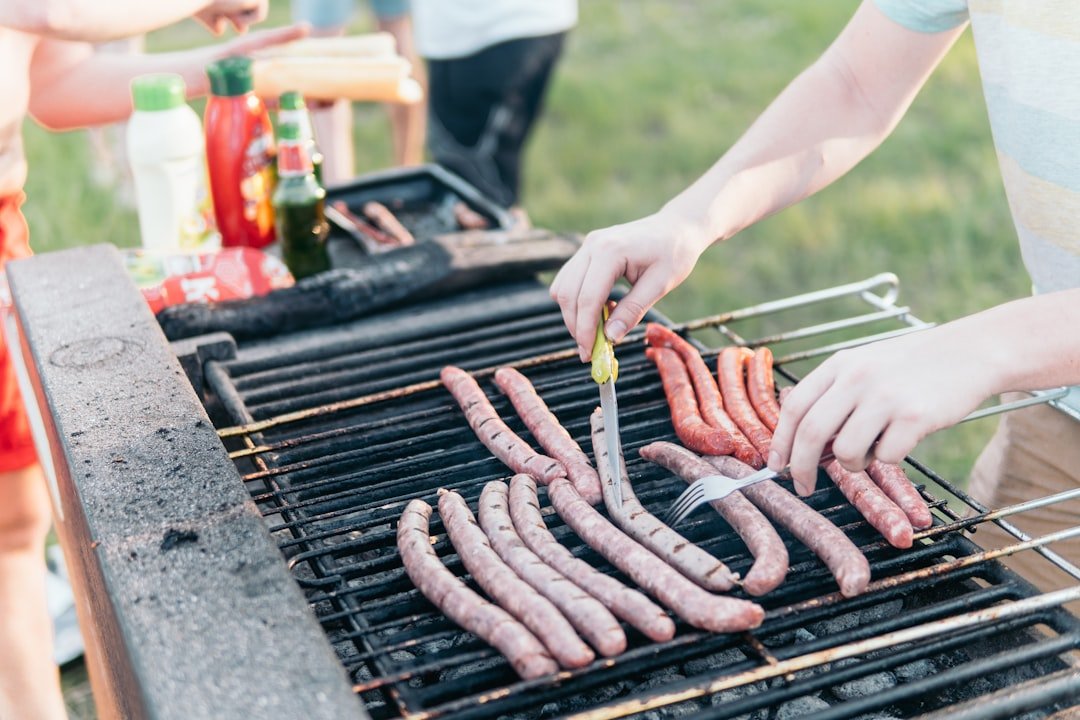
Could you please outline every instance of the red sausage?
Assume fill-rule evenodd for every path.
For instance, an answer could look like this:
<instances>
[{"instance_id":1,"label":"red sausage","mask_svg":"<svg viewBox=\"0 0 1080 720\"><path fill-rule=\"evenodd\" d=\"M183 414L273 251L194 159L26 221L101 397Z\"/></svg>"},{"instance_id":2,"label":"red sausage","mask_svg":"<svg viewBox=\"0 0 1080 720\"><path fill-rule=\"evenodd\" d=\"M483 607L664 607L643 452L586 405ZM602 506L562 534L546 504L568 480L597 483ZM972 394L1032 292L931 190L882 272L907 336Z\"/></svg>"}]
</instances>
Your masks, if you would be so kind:
<instances>
[{"instance_id":1,"label":"red sausage","mask_svg":"<svg viewBox=\"0 0 1080 720\"><path fill-rule=\"evenodd\" d=\"M788 553L781 539L766 517L740 492L735 492L720 500L711 502L712 507L733 527L746 544L756 561L742 581L743 588L752 595L762 595L776 588L783 582L789 567ZM668 442L655 442L641 448L639 452L643 458L666 468L689 483L709 475L715 475L716 471L710 463L688 450Z\"/></svg>"},{"instance_id":2,"label":"red sausage","mask_svg":"<svg viewBox=\"0 0 1080 720\"><path fill-rule=\"evenodd\" d=\"M892 546L899 548L910 548L913 541L913 527L907 517L864 472L849 472L837 460L831 460L825 464L826 472L852 505L861 513L868 523L878 530Z\"/></svg>"},{"instance_id":3,"label":"red sausage","mask_svg":"<svg viewBox=\"0 0 1080 720\"><path fill-rule=\"evenodd\" d=\"M464 370L453 366L445 366L439 374L443 384L454 397L464 412L468 423L482 443L498 458L514 471L527 473L546 484L556 477L565 477L566 471L560 463L552 458L538 454L502 421L474 378Z\"/></svg>"},{"instance_id":4,"label":"red sausage","mask_svg":"<svg viewBox=\"0 0 1080 720\"><path fill-rule=\"evenodd\" d=\"M406 507L397 527L397 544L405 570L414 584L429 601L458 625L493 646L506 657L521 678L530 679L558 672L558 665L535 635L500 607L489 602L471 590L441 563L430 542L429 519L432 512L431 506L419 499L413 499Z\"/></svg>"},{"instance_id":5,"label":"red sausage","mask_svg":"<svg viewBox=\"0 0 1080 720\"><path fill-rule=\"evenodd\" d=\"M600 602L546 563L525 545L514 527L509 511L508 488L502 481L491 481L484 486L479 503L479 523L497 554L523 580L554 604L588 642L603 655L609 657L620 654L626 649L627 639L616 618Z\"/></svg>"},{"instance_id":6,"label":"red sausage","mask_svg":"<svg viewBox=\"0 0 1080 720\"><path fill-rule=\"evenodd\" d=\"M598 408L591 416L592 441L608 514L621 529L701 587L713 591L729 591L737 582L738 576L734 574L717 558L683 537L645 509L636 496L627 476L624 459L619 457L620 479L610 478L610 465L604 431L602 411ZM621 506L616 503L612 486L612 482L621 482L623 502Z\"/></svg>"},{"instance_id":7,"label":"red sausage","mask_svg":"<svg viewBox=\"0 0 1080 720\"><path fill-rule=\"evenodd\" d=\"M770 432L774 432L779 419L780 408L775 391L775 384L773 374L773 356L771 350L766 347L760 347L754 353L748 364L746 376L748 393L750 401L762 423L767 427Z\"/></svg>"},{"instance_id":8,"label":"red sausage","mask_svg":"<svg viewBox=\"0 0 1080 720\"><path fill-rule=\"evenodd\" d=\"M477 524L465 500L455 492L440 490L439 510L448 536L465 567L480 587L512 615L516 617L537 636L562 667L577 668L587 665L595 659L594 653L578 636L567 620L552 603L519 578L499 557L492 547L487 537Z\"/></svg>"},{"instance_id":9,"label":"red sausage","mask_svg":"<svg viewBox=\"0 0 1080 720\"><path fill-rule=\"evenodd\" d=\"M548 488L549 498L561 518L591 547L598 552L647 592L651 594L692 626L712 632L738 632L759 626L764 618L764 611L757 603L711 594L691 582L650 551L619 530L583 499L566 479L556 479Z\"/></svg>"},{"instance_id":10,"label":"red sausage","mask_svg":"<svg viewBox=\"0 0 1080 720\"><path fill-rule=\"evenodd\" d=\"M927 504L910 480L901 466L893 464L887 464L875 459L868 465L867 472L871 478L893 502L901 508L908 518L915 529L927 529L933 524L933 519Z\"/></svg>"},{"instance_id":11,"label":"red sausage","mask_svg":"<svg viewBox=\"0 0 1080 720\"><path fill-rule=\"evenodd\" d=\"M741 492L771 519L783 526L820 558L833 574L843 595L850 597L860 594L865 590L870 578L870 569L868 561L855 544L836 526L797 497L772 481L764 481L744 488ZM706 458L721 474L735 478L745 477L754 472L753 468L730 457Z\"/></svg>"},{"instance_id":12,"label":"red sausage","mask_svg":"<svg viewBox=\"0 0 1080 720\"><path fill-rule=\"evenodd\" d=\"M754 354L749 348L732 346L722 349L718 356L718 377L725 407L736 424L763 458L768 457L771 440L771 432L760 420L748 397L744 377L746 364ZM764 462L752 466L759 468L764 466Z\"/></svg>"},{"instance_id":13,"label":"red sausage","mask_svg":"<svg viewBox=\"0 0 1080 720\"><path fill-rule=\"evenodd\" d=\"M537 393L528 378L514 368L500 368L495 372L494 381L499 388L510 400L518 414L539 444L564 466L567 476L584 499L595 505L602 501L599 477L586 455L561 424Z\"/></svg>"},{"instance_id":14,"label":"red sausage","mask_svg":"<svg viewBox=\"0 0 1080 720\"><path fill-rule=\"evenodd\" d=\"M648 323L646 331L646 342L653 347L665 347L675 350L681 357L690 376L697 398L699 410L705 422L728 436L733 447L733 455L748 464L761 463L761 457L724 409L721 395L715 379L697 349L687 341L670 329L657 323Z\"/></svg>"}]
</instances>

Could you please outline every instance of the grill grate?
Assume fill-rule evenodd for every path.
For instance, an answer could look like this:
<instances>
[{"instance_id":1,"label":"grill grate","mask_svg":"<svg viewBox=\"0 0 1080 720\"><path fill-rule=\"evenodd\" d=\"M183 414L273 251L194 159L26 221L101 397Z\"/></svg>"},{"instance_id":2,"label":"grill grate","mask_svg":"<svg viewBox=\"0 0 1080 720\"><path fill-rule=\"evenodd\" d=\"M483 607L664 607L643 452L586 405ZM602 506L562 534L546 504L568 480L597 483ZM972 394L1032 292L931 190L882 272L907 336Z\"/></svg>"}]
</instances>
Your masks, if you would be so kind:
<instances>
[{"instance_id":1,"label":"grill grate","mask_svg":"<svg viewBox=\"0 0 1080 720\"><path fill-rule=\"evenodd\" d=\"M838 647L1039 594L1033 587L994 561L973 563L940 575L928 574L851 599L838 599L831 576L809 551L781 530L792 557L788 581L761 600L768 613L762 628L739 635L705 635L679 623L676 639L657 645L631 631L628 652L552 679L522 682L495 651L463 632L431 607L404 575L395 547L395 523L408 499L419 496L434 504L439 487L457 488L473 507L485 482L509 477L507 469L476 440L453 400L436 382L440 368L452 363L474 371L546 355L525 372L570 433L588 452L588 416L598 399L584 367L574 358L559 314L543 288L531 284L485 289L370 318L362 323L242 347L236 360L207 363L206 379L238 429L226 430L247 486L373 717L493 717L588 713L588 717L618 717L655 708L668 717L696 713L704 717L913 717L1067 669L1080 642L1080 622L1055 604L985 625L959 628L840 661L826 657ZM655 512L667 507L684 485L637 456L637 448L656 440L675 440L658 376L637 342L620 345L620 417L629 475L642 502ZM875 581L936 566L980 552L961 532L930 532L908 552L890 549L823 475L809 504L844 530L869 558ZM741 541L719 516L701 511L679 529L742 574L750 565ZM891 307L896 295L856 290L855 298L876 308L862 320L831 319L821 331L903 333L913 325L905 309ZM945 498L962 505L967 496L913 460L908 468L939 518L958 519ZM1080 691L1074 672L1072 681L1034 683L1024 691L1031 707L1049 711ZM606 572L619 575L546 508L549 528L574 554ZM531 436L486 374L478 373L501 418L530 442ZM457 575L465 573L435 516L432 526L436 552ZM716 326L731 340L751 344L728 327L744 317L731 313L691 325L695 329ZM797 347L786 359L793 364L821 353ZM806 667L787 673L785 663L817 658ZM813 328L788 337L796 341L818 334ZM929 485L949 495L931 496ZM818 319L830 311L815 306Z\"/></svg>"}]
</instances>

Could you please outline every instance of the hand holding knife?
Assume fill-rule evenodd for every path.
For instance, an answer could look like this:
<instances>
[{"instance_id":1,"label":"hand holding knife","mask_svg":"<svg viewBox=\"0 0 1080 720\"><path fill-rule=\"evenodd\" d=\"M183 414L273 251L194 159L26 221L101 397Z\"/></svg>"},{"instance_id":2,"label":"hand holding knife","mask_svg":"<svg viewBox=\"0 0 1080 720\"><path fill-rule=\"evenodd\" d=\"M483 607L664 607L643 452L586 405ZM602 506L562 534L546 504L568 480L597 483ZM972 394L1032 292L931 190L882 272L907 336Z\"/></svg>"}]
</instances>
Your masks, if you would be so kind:
<instances>
[{"instance_id":1,"label":"hand holding knife","mask_svg":"<svg viewBox=\"0 0 1080 720\"><path fill-rule=\"evenodd\" d=\"M621 445L615 385L618 373L618 362L615 356L613 346L604 333L604 327L609 315L609 309L605 304L598 325L593 347L591 375L599 387L604 429L614 494L617 504L621 506L623 502L619 459L621 455Z\"/></svg>"}]
</instances>

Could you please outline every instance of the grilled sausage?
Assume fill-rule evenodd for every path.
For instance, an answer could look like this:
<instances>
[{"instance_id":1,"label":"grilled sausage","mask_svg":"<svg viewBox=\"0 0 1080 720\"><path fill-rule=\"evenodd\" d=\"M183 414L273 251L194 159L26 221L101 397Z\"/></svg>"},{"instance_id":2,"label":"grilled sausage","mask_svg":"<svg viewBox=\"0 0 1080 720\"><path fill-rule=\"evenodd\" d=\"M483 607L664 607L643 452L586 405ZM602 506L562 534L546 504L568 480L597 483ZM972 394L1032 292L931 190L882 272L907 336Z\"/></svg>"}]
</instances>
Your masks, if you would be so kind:
<instances>
[{"instance_id":1,"label":"grilled sausage","mask_svg":"<svg viewBox=\"0 0 1080 720\"><path fill-rule=\"evenodd\" d=\"M453 209L454 218L461 228L467 230L482 230L486 229L490 226L486 217L472 209L464 201L459 201L454 204Z\"/></svg>"},{"instance_id":2,"label":"grilled sausage","mask_svg":"<svg viewBox=\"0 0 1080 720\"><path fill-rule=\"evenodd\" d=\"M934 523L928 506L901 466L893 464L887 464L875 459L868 464L867 473L878 486L905 514L915 529L927 529Z\"/></svg>"},{"instance_id":3,"label":"grilled sausage","mask_svg":"<svg viewBox=\"0 0 1080 720\"><path fill-rule=\"evenodd\" d=\"M518 619L536 635L563 668L577 668L585 666L595 659L594 653L578 636L567 620L551 602L524 582L501 560L476 522L465 500L456 492L440 490L439 509L447 534L465 567L480 587L506 610Z\"/></svg>"},{"instance_id":4,"label":"grilled sausage","mask_svg":"<svg viewBox=\"0 0 1080 720\"><path fill-rule=\"evenodd\" d=\"M869 563L856 545L835 525L794 495L773 481L763 481L744 488L741 492L767 516L787 529L797 539L809 548L831 571L843 596L852 597L865 591L870 578ZM711 457L705 459L721 474L735 478L745 477L754 472L753 468L731 457Z\"/></svg>"},{"instance_id":5,"label":"grilled sausage","mask_svg":"<svg viewBox=\"0 0 1080 720\"><path fill-rule=\"evenodd\" d=\"M754 602L711 594L691 582L650 551L619 530L583 499L566 479L556 479L548 488L548 496L559 515L583 540L641 587L694 627L714 632L736 632L757 627L763 621L764 611Z\"/></svg>"},{"instance_id":6,"label":"grilled sausage","mask_svg":"<svg viewBox=\"0 0 1080 720\"><path fill-rule=\"evenodd\" d=\"M877 529L891 545L897 548L910 548L913 541L913 527L905 514L870 478L866 472L849 472L837 460L830 460L825 465L826 471L835 484L856 509L860 512L870 525Z\"/></svg>"},{"instance_id":7,"label":"grilled sausage","mask_svg":"<svg viewBox=\"0 0 1080 720\"><path fill-rule=\"evenodd\" d=\"M625 586L614 578L604 574L576 557L549 532L541 514L535 481L525 473L513 476L510 484L509 499L510 513L515 527L526 546L538 555L541 559L602 602L615 615L625 621L656 642L669 641L675 634L675 625L664 611L641 593Z\"/></svg>"},{"instance_id":8,"label":"grilled sausage","mask_svg":"<svg viewBox=\"0 0 1080 720\"><path fill-rule=\"evenodd\" d=\"M684 445L704 454L725 455L735 451L735 446L731 436L707 424L702 418L687 370L677 352L668 348L648 347L645 352L646 356L656 364L670 410L672 422L677 435Z\"/></svg>"},{"instance_id":9,"label":"grilled sausage","mask_svg":"<svg viewBox=\"0 0 1080 720\"><path fill-rule=\"evenodd\" d=\"M724 591L731 589L738 582L738 576L734 574L717 558L683 537L645 509L636 496L628 479L624 459L619 457L620 478L612 478L601 409L597 408L591 417L592 441L605 502L610 517L621 529L685 576L707 590ZM614 498L613 482L621 482L623 504L619 506Z\"/></svg>"},{"instance_id":10,"label":"grilled sausage","mask_svg":"<svg viewBox=\"0 0 1080 720\"><path fill-rule=\"evenodd\" d=\"M557 663L535 635L500 607L489 602L474 592L442 564L430 543L429 524L432 507L422 500L414 499L408 503L398 524L397 533L397 544L404 568L413 583L427 599L455 623L491 645L504 655L521 678L530 679L556 673L559 669Z\"/></svg>"},{"instance_id":11,"label":"grilled sausage","mask_svg":"<svg viewBox=\"0 0 1080 720\"><path fill-rule=\"evenodd\" d=\"M626 649L627 639L617 620L606 607L555 569L547 564L524 544L513 524L509 511L508 488L502 481L491 481L484 486L479 503L479 523L495 551L518 576L555 605L585 639L605 657L617 655Z\"/></svg>"},{"instance_id":12,"label":"grilled sausage","mask_svg":"<svg viewBox=\"0 0 1080 720\"><path fill-rule=\"evenodd\" d=\"M778 534L765 516L740 492L735 492L710 504L727 521L745 542L755 560L750 570L742 580L742 587L751 595L762 595L778 587L783 581L788 571L789 561L787 550ZM639 453L643 458L666 468L689 483L717 473L711 464L689 450L668 442L655 442L640 448Z\"/></svg>"},{"instance_id":13,"label":"grilled sausage","mask_svg":"<svg viewBox=\"0 0 1080 720\"><path fill-rule=\"evenodd\" d=\"M537 453L508 427L500 418L475 379L468 372L453 366L445 366L440 373L441 381L461 407L471 428L483 444L498 458L514 471L528 473L545 485L557 477L565 477L566 471L560 463L552 458Z\"/></svg>"},{"instance_id":14,"label":"grilled sausage","mask_svg":"<svg viewBox=\"0 0 1080 720\"><path fill-rule=\"evenodd\" d=\"M745 366L754 353L749 348L732 346L720 351L717 362L719 382L725 407L736 424L763 458L767 458L771 444L771 431L762 423L748 397L745 382ZM751 464L758 468L765 466L763 462L757 465Z\"/></svg>"},{"instance_id":15,"label":"grilled sausage","mask_svg":"<svg viewBox=\"0 0 1080 720\"><path fill-rule=\"evenodd\" d=\"M567 476L584 499L595 505L602 501L599 478L588 457L565 429L536 392L529 379L514 368L500 368L495 372L494 381L501 391L508 397L521 418L539 444L563 465Z\"/></svg>"},{"instance_id":16,"label":"grilled sausage","mask_svg":"<svg viewBox=\"0 0 1080 720\"><path fill-rule=\"evenodd\" d=\"M766 347L759 347L748 362L746 373L746 381L749 399L759 418L770 432L774 432L779 419L780 406L777 400L773 372L773 355L770 349Z\"/></svg>"},{"instance_id":17,"label":"grilled sausage","mask_svg":"<svg viewBox=\"0 0 1080 720\"><path fill-rule=\"evenodd\" d=\"M751 464L762 464L762 458L750 443L724 409L721 395L716 381L697 349L687 341L670 329L657 323L648 323L646 331L646 342L653 347L665 347L675 350L681 358L690 377L696 394L699 411L705 422L728 436L733 447L732 454L744 462Z\"/></svg>"},{"instance_id":18,"label":"grilled sausage","mask_svg":"<svg viewBox=\"0 0 1080 720\"><path fill-rule=\"evenodd\" d=\"M415 237L405 228L391 211L383 204L373 201L368 201L362 207L362 214L370 220L379 228L394 238L397 244L401 246L415 245Z\"/></svg>"}]
</instances>

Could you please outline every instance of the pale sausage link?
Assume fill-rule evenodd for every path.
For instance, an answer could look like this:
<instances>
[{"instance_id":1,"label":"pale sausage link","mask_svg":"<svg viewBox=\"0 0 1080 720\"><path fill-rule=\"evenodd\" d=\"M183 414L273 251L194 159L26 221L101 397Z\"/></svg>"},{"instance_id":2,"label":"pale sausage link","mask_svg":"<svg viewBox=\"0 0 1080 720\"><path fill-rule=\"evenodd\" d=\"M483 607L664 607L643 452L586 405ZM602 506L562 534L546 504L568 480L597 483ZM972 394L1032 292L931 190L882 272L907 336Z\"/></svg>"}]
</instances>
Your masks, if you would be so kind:
<instances>
[{"instance_id":1,"label":"pale sausage link","mask_svg":"<svg viewBox=\"0 0 1080 720\"><path fill-rule=\"evenodd\" d=\"M748 362L746 374L747 388L750 401L761 421L770 432L774 432L779 419L780 406L777 400L773 372L773 355L770 349L766 347L759 347Z\"/></svg>"},{"instance_id":2,"label":"pale sausage link","mask_svg":"<svg viewBox=\"0 0 1080 720\"><path fill-rule=\"evenodd\" d=\"M494 375L494 382L509 399L524 423L539 444L564 466L567 476L585 499L595 505L602 501L599 477L586 455L550 410L526 376L514 368L499 368Z\"/></svg>"},{"instance_id":3,"label":"pale sausage link","mask_svg":"<svg viewBox=\"0 0 1080 720\"><path fill-rule=\"evenodd\" d=\"M714 632L737 632L759 626L765 616L762 608L753 602L711 594L691 582L650 551L619 530L583 499L566 479L556 479L548 488L548 496L559 515L585 542L641 587L694 627Z\"/></svg>"},{"instance_id":4,"label":"pale sausage link","mask_svg":"<svg viewBox=\"0 0 1080 720\"><path fill-rule=\"evenodd\" d=\"M868 465L867 472L871 478L881 489L905 514L915 529L927 529L933 524L933 518L926 502L912 483L903 468L898 465L884 463L874 458Z\"/></svg>"},{"instance_id":5,"label":"pale sausage link","mask_svg":"<svg viewBox=\"0 0 1080 720\"><path fill-rule=\"evenodd\" d=\"M645 509L636 496L628 479L624 460L621 456L617 459L621 478L612 478L604 432L602 412L598 407L591 417L593 448L608 514L621 529L657 555L688 578L707 590L724 591L731 589L739 579L717 558L683 537ZM621 506L616 503L612 482L621 482L623 502Z\"/></svg>"},{"instance_id":6,"label":"pale sausage link","mask_svg":"<svg viewBox=\"0 0 1080 720\"><path fill-rule=\"evenodd\" d=\"M491 481L485 485L480 498L478 511L479 523L495 551L517 575L555 605L586 640L603 655L609 657L617 655L626 649L627 639L617 620L600 602L546 563L525 545L514 527L508 508L508 487L502 481Z\"/></svg>"},{"instance_id":7,"label":"pale sausage link","mask_svg":"<svg viewBox=\"0 0 1080 720\"><path fill-rule=\"evenodd\" d=\"M913 527L905 514L869 477L866 472L852 472L847 470L836 459L825 463L825 470L838 488L867 521L872 526L877 529L892 546L903 549L911 547L913 540Z\"/></svg>"},{"instance_id":8,"label":"pale sausage link","mask_svg":"<svg viewBox=\"0 0 1080 720\"><path fill-rule=\"evenodd\" d=\"M466 569L481 588L512 615L516 617L539 638L563 668L581 668L596 659L594 653L578 636L567 620L552 603L519 578L496 554L483 531L478 526L465 500L456 492L440 490L439 511L448 536Z\"/></svg>"},{"instance_id":9,"label":"pale sausage link","mask_svg":"<svg viewBox=\"0 0 1080 720\"><path fill-rule=\"evenodd\" d=\"M409 231L385 205L375 201L368 201L362 207L362 213L378 227L393 237L397 244L401 246L415 245L415 238Z\"/></svg>"},{"instance_id":10,"label":"pale sausage link","mask_svg":"<svg viewBox=\"0 0 1080 720\"><path fill-rule=\"evenodd\" d=\"M657 323L648 323L646 331L646 342L653 347L665 347L675 350L680 356L691 379L696 395L700 413L706 423L729 436L733 449L731 454L743 461L752 464L761 462L761 457L724 409L722 397L716 381L697 349L686 340L670 329Z\"/></svg>"},{"instance_id":11,"label":"pale sausage link","mask_svg":"<svg viewBox=\"0 0 1080 720\"><path fill-rule=\"evenodd\" d=\"M717 362L719 382L725 407L732 418L763 458L767 458L771 444L771 433L760 420L747 394L744 376L746 363L753 355L752 351L745 347L729 346L720 351ZM759 469L763 464L753 466Z\"/></svg>"},{"instance_id":12,"label":"pale sausage link","mask_svg":"<svg viewBox=\"0 0 1080 720\"><path fill-rule=\"evenodd\" d=\"M865 591L870 578L870 569L868 561L855 544L835 525L797 497L773 481L763 481L744 488L741 492L767 516L787 529L797 539L809 548L830 569L843 596L852 597ZM718 471L727 477L741 478L756 472L753 468L733 458L711 457L705 459Z\"/></svg>"},{"instance_id":13,"label":"pale sausage link","mask_svg":"<svg viewBox=\"0 0 1080 720\"><path fill-rule=\"evenodd\" d=\"M501 608L491 603L471 590L441 563L430 542L429 520L432 512L431 506L418 498L408 503L399 521L397 531L397 544L406 573L420 592L437 608L458 625L494 647L505 656L520 677L530 679L556 673L559 668L552 656L532 632Z\"/></svg>"},{"instance_id":14,"label":"pale sausage link","mask_svg":"<svg viewBox=\"0 0 1080 720\"><path fill-rule=\"evenodd\" d=\"M577 557L548 531L540 509L535 481L527 474L517 474L511 479L509 497L510 513L515 527L524 543L544 561L602 602L615 615L637 629L652 640L659 642L670 640L675 634L675 625L662 609L639 592L624 585L614 578L604 574Z\"/></svg>"},{"instance_id":15,"label":"pale sausage link","mask_svg":"<svg viewBox=\"0 0 1080 720\"><path fill-rule=\"evenodd\" d=\"M751 595L762 595L778 587L786 576L789 566L787 549L771 524L752 503L737 491L724 498L711 502L712 507L726 520L744 541L755 559L751 569L742 580L742 587ZM682 447L668 442L655 442L641 448L639 452L642 457L671 471L689 483L717 472L705 459Z\"/></svg>"},{"instance_id":16,"label":"pale sausage link","mask_svg":"<svg viewBox=\"0 0 1080 720\"><path fill-rule=\"evenodd\" d=\"M468 372L453 366L445 366L440 373L441 382L453 396L463 411L470 426L481 442L498 458L514 471L528 473L544 484L549 483L553 478L565 476L566 471L560 463L554 459L537 453L503 422L476 381Z\"/></svg>"}]
</instances>

